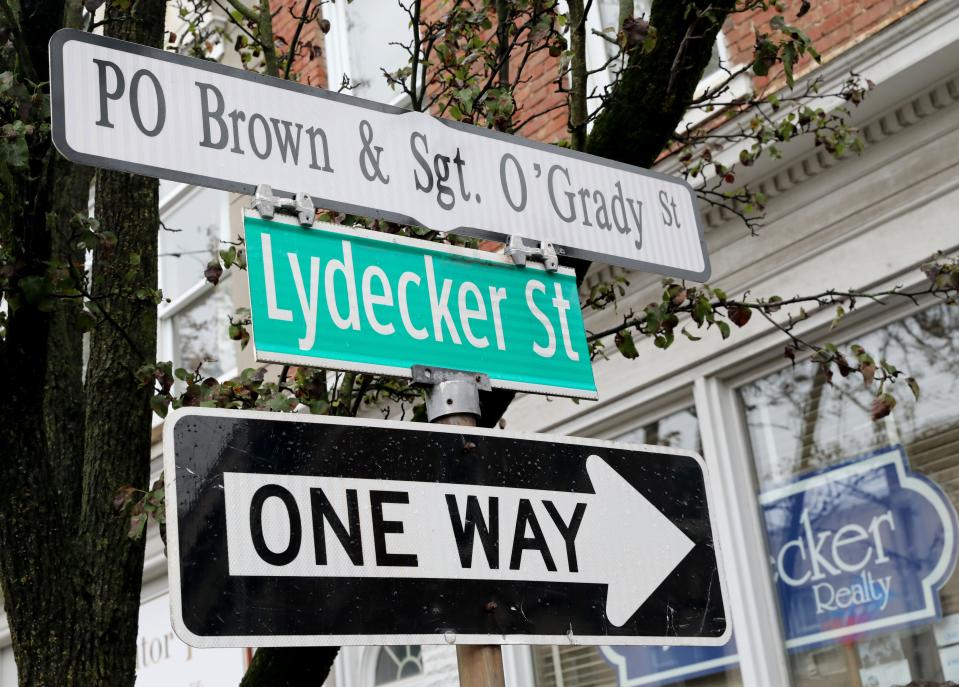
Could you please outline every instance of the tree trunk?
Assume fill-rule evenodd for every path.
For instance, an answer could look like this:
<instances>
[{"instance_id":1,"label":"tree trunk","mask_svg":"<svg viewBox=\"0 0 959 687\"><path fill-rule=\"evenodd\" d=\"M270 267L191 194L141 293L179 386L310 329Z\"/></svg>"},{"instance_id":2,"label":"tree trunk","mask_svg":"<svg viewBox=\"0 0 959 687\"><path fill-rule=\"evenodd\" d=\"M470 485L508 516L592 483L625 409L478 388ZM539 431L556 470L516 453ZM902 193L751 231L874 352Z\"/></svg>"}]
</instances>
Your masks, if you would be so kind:
<instances>
[{"instance_id":1,"label":"tree trunk","mask_svg":"<svg viewBox=\"0 0 959 687\"><path fill-rule=\"evenodd\" d=\"M665 147L689 106L704 70L709 62L716 39L723 22L735 5L735 0L695 0L689 3L672 0L654 0L649 23L658 36L655 46L648 54L637 48L633 50L610 99L596 120L587 142L587 152L606 158L649 168ZM708 7L709 12L698 18L697 11L705 11Z\"/></svg>"},{"instance_id":2,"label":"tree trunk","mask_svg":"<svg viewBox=\"0 0 959 687\"><path fill-rule=\"evenodd\" d=\"M302 648L265 648L257 651L239 687L298 687L302 685L321 685L327 677L340 647L304 647Z\"/></svg>"},{"instance_id":3,"label":"tree trunk","mask_svg":"<svg viewBox=\"0 0 959 687\"><path fill-rule=\"evenodd\" d=\"M48 343L51 331L60 329L71 315L61 300L27 295L27 284L47 284L47 271L52 259L64 260L61 241L52 237L70 203L72 167L58 160L48 137L34 137L29 150L29 169L7 193L0 215L0 240L6 269L13 269L9 292L20 299L19 307L10 306L5 337L0 343L0 369L4 370L6 390L0 397L0 580L21 685L75 685L73 669L78 637L76 631L77 599L84 597L76 582L76 513L67 494L79 478L79 458L66 456L70 426L58 427L60 433L52 443L47 440L44 412L48 388L57 393L70 386L75 393L82 363L80 356L71 361L51 359ZM46 51L48 36L64 22L64 2L26 0L21 6L23 48L19 55L20 77L40 82L49 80ZM63 376L53 366L64 365Z\"/></svg>"},{"instance_id":4,"label":"tree trunk","mask_svg":"<svg viewBox=\"0 0 959 687\"><path fill-rule=\"evenodd\" d=\"M115 246L101 242L95 247L91 288L96 314L102 318L91 334L85 389L84 469L82 478L81 535L86 538L91 600L88 634L77 668L87 685L132 685L135 680L136 639L145 538L128 538L129 521L116 515L112 503L117 489L125 484L148 490L151 438L150 388L140 388L134 376L135 370L156 358L156 304L152 297L157 287L159 210L157 180L119 172L99 171L96 190L96 214L100 231L116 235ZM111 2L107 9L106 35L153 47L162 47L165 2L161 0L135 0L127 12Z\"/></svg>"}]
</instances>

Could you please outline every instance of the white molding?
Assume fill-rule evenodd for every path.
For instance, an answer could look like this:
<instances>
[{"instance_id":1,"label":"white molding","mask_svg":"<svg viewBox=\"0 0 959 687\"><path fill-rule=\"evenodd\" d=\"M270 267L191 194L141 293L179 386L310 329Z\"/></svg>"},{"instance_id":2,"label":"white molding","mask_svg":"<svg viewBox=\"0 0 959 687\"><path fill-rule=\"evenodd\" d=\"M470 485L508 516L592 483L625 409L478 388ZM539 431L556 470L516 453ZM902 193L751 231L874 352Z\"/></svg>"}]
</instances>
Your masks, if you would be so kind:
<instances>
[{"instance_id":1,"label":"white molding","mask_svg":"<svg viewBox=\"0 0 959 687\"><path fill-rule=\"evenodd\" d=\"M875 145L884 140L900 133L941 110L955 105L959 100L959 75L953 75L943 80L928 90L924 90L905 102L861 124L860 128L867 147ZM754 189L761 191L769 198L774 198L817 176L826 170L855 158L854 154L848 154L842 159L837 159L824 150L815 149L805 155L794 159L788 164L760 179L750 182ZM707 229L718 227L727 222L735 220L735 216L730 211L710 208L703 213Z\"/></svg>"},{"instance_id":2,"label":"white molding","mask_svg":"<svg viewBox=\"0 0 959 687\"><path fill-rule=\"evenodd\" d=\"M533 662L532 650L531 646L502 646L502 658L505 681L505 687L530 687L536 684Z\"/></svg>"},{"instance_id":3,"label":"white molding","mask_svg":"<svg viewBox=\"0 0 959 687\"><path fill-rule=\"evenodd\" d=\"M818 78L822 80L821 92L836 92L852 70L877 84L860 106L851 108L850 124L862 127L891 116L907 127L920 119L908 112L914 101L921 99L943 82L956 77L955 66L959 61L959 2L928 2L797 80L795 91L801 93L805 85ZM736 165L738 185L748 184L772 196L837 163L832 156L814 147L811 136L803 136L779 147L784 154L785 162L764 156L752 168ZM733 215L703 206L708 230L732 219ZM729 146L712 157L730 167L738 161L739 146ZM674 155L655 167L657 171L677 175L682 167ZM716 133L736 133L748 114L732 119L716 129ZM815 104L828 111L845 104L839 97L820 98ZM794 104L783 107L776 115L779 120L799 107ZM888 135L896 134L903 127L894 125L885 130ZM875 134L866 136L868 144L881 140ZM814 171L808 175L804 169L810 164ZM945 107L935 103L934 108Z\"/></svg>"},{"instance_id":4,"label":"white molding","mask_svg":"<svg viewBox=\"0 0 959 687\"><path fill-rule=\"evenodd\" d=\"M724 554L722 562L727 576L726 607L731 616L740 659L740 669L745 685L788 685L790 680L772 577L769 573L764 529L761 521L752 473L751 456L736 396L732 389L714 378L698 378L694 390L705 459L710 468L714 494L719 494L711 515L718 528Z\"/></svg>"},{"instance_id":5,"label":"white molding","mask_svg":"<svg viewBox=\"0 0 959 687\"><path fill-rule=\"evenodd\" d=\"M346 2L334 3L321 3L321 14L331 22L331 31L324 36L324 48L327 70L327 88L336 91L340 86L343 76L350 74L351 68L349 54L348 22L346 12Z\"/></svg>"}]
</instances>

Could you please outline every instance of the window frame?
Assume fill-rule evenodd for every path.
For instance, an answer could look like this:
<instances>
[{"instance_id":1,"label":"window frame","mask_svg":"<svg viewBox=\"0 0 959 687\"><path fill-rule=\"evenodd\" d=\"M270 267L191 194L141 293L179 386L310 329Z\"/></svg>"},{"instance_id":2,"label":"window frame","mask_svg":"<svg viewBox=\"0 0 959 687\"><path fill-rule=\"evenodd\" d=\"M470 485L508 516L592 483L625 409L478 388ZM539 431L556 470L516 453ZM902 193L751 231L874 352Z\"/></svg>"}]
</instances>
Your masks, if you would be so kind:
<instances>
[{"instance_id":1,"label":"window frame","mask_svg":"<svg viewBox=\"0 0 959 687\"><path fill-rule=\"evenodd\" d=\"M320 9L321 15L329 20L334 27L345 27L338 31L334 29L324 36L324 44L327 72L327 80L326 89L337 92L344 76L348 77L353 80L350 52L352 38L348 30L347 3L334 3L323 4ZM410 104L409 97L401 91L396 90L391 98L380 102L391 105L408 108ZM355 94L345 90L346 94L370 100L374 98L367 94ZM382 74L376 74L376 78L382 78Z\"/></svg>"},{"instance_id":2,"label":"window frame","mask_svg":"<svg viewBox=\"0 0 959 687\"><path fill-rule=\"evenodd\" d=\"M216 287L206 281L201 273L195 282L169 303L162 302L158 307L157 316L157 360L172 360L174 368L182 367L176 334L175 321L176 317L190 309L212 294L215 289L227 289L231 284L232 273L226 269ZM231 240L230 196L228 192L180 183L160 199L159 206L160 219L163 220L187 202L202 193L209 191L219 195L219 241ZM158 259L158 284L162 291L164 284L163 260ZM222 379L227 379L236 375L238 369L235 365L218 376Z\"/></svg>"},{"instance_id":3,"label":"window frame","mask_svg":"<svg viewBox=\"0 0 959 687\"><path fill-rule=\"evenodd\" d=\"M414 682L417 678L422 678L425 674L422 653L422 645L384 645L378 647L374 655L373 666L373 680L369 684L375 687L395 685L403 685ZM398 648L409 647L411 646L418 646L420 650L418 660L420 671L418 674L403 678L399 678L383 683L376 683L376 675L380 660L384 658L385 652Z\"/></svg>"}]
</instances>

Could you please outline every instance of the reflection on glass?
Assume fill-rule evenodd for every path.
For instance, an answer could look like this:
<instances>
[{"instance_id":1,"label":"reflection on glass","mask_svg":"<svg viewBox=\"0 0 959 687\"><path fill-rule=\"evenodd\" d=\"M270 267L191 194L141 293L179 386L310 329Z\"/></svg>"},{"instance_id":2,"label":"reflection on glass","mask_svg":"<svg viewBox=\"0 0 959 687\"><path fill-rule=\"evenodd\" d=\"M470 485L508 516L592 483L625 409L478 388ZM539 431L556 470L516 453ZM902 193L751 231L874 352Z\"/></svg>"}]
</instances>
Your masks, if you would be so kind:
<instances>
[{"instance_id":1,"label":"reflection on glass","mask_svg":"<svg viewBox=\"0 0 959 687\"><path fill-rule=\"evenodd\" d=\"M867 350L915 376L922 390L917 400L899 383L898 404L890 416L876 423L869 418L874 391L838 378L833 385L810 364L788 368L740 389L762 501L801 477L902 444L910 469L930 477L955 505L959 492L959 408L955 401L959 378L959 313L955 308L937 305L858 339ZM959 628L959 579L954 575L939 594L944 619L934 626L928 619L908 628L855 635L811 649L799 648L789 653L793 685L807 687L902 685L916 679L941 680L959 674L959 632L948 628ZM812 534L812 540L827 546L851 517ZM813 550L796 546L788 554L797 566L807 562L794 556L804 552L812 560ZM809 611L791 606L780 608L788 627L796 614ZM835 493L831 500L851 509L855 506L846 493ZM790 523L800 537L809 523L793 517ZM782 539L779 525L768 519L769 537ZM770 555L777 558L784 540L775 545L771 538ZM901 565L922 564L919 553ZM873 490L864 482L858 492L867 495ZM773 561L773 574L784 568ZM849 561L859 564L858 556L849 556ZM791 517L805 510L794 508Z\"/></svg>"},{"instance_id":2,"label":"reflection on glass","mask_svg":"<svg viewBox=\"0 0 959 687\"><path fill-rule=\"evenodd\" d=\"M680 448L701 452L701 444L695 408L691 407L666 416L660 419L646 424L616 438L617 441Z\"/></svg>"},{"instance_id":3,"label":"reflection on glass","mask_svg":"<svg viewBox=\"0 0 959 687\"><path fill-rule=\"evenodd\" d=\"M228 317L233 311L232 301L227 291L221 287L210 291L210 293L174 317L175 337L178 349L178 366L192 371L202 364L202 373L206 376L219 377L236 367L236 343L228 338Z\"/></svg>"},{"instance_id":4,"label":"reflection on glass","mask_svg":"<svg viewBox=\"0 0 959 687\"><path fill-rule=\"evenodd\" d=\"M221 247L220 242L224 220L223 214L225 193L210 189L194 190L171 211L165 214L160 232L159 248L160 270L160 283L164 296L175 300L181 295L204 280L203 273L207 264Z\"/></svg>"},{"instance_id":5,"label":"reflection on glass","mask_svg":"<svg viewBox=\"0 0 959 687\"><path fill-rule=\"evenodd\" d=\"M378 686L392 683L403 679L421 674L423 670L420 646L416 645L408 646L384 646L380 651L377 659L374 684Z\"/></svg>"}]
</instances>

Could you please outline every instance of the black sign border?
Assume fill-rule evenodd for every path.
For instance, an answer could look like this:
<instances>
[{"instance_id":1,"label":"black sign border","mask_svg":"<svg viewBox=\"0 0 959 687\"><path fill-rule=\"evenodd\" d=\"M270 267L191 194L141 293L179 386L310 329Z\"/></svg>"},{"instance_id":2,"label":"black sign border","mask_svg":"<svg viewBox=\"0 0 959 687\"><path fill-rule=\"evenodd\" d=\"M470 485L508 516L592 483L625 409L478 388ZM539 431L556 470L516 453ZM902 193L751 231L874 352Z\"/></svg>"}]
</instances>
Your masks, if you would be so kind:
<instances>
[{"instance_id":1,"label":"black sign border","mask_svg":"<svg viewBox=\"0 0 959 687\"><path fill-rule=\"evenodd\" d=\"M283 635L198 635L191 630L184 617L177 488L174 429L180 420L198 416L211 418L260 420L271 422L312 423L345 427L362 427L407 432L445 433L462 435L465 428L447 426L335 417L202 408L182 408L167 418L164 428L164 461L167 478L166 491L168 574L173 626L178 636L190 645L199 647L348 645L385 644L443 644L451 641L441 627L432 633ZM649 454L681 456L693 460L702 471L707 513L711 513L714 503L704 460L693 452L665 447L643 446L567 437L512 433L479 428L468 428L467 433L498 438L643 452ZM725 644L731 636L732 628L727 611L724 631L719 636L631 635L610 627L607 634L576 634L568 639L569 643L592 644L717 646ZM563 644L563 635L503 634L491 625L487 634L455 634L455 642L465 644ZM714 517L710 516L708 539L715 557L715 576L721 599L727 599L720 548L716 538ZM606 586L583 584L583 591L588 593L588 588Z\"/></svg>"}]
</instances>

